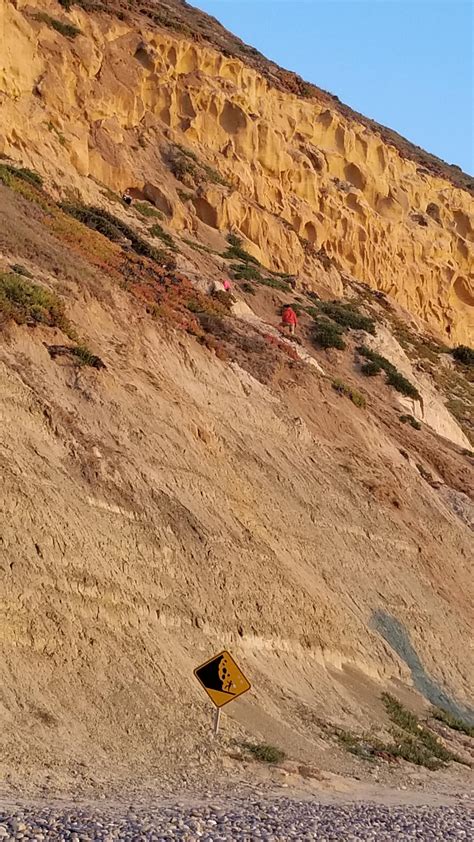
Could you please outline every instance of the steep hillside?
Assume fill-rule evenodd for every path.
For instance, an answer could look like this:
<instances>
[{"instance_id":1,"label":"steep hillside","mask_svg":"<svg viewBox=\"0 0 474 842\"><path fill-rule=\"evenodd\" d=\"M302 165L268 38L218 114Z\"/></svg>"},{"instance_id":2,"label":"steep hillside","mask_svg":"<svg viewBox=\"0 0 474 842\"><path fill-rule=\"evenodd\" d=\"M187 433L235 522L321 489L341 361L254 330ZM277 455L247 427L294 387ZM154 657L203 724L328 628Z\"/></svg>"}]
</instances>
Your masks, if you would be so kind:
<instances>
[{"instance_id":1,"label":"steep hillside","mask_svg":"<svg viewBox=\"0 0 474 842\"><path fill-rule=\"evenodd\" d=\"M449 346L472 343L472 235L469 194L460 176L445 169L421 172L417 155L333 101L271 78L268 64L224 54L235 42L213 24L203 41L119 6L1 3L3 33L0 114L0 444L2 529L0 536L0 760L7 787L35 787L40 792L159 782L162 788L207 782L209 776L242 780L247 773L231 741L252 738L280 743L294 759L346 774L360 774L354 759L330 741L333 725L386 734L389 726L379 695L388 688L422 712L433 704L472 724L472 672L473 381L469 355L454 357ZM192 675L193 667L223 646L229 646L252 679L253 691L229 712L219 750L209 747L210 708ZM297 341L280 334L280 307L289 301L300 313ZM185 4L168 4L196 24L208 21ZM119 197L125 188L135 197L130 208ZM220 288L223 278L232 276L232 295Z\"/></svg>"},{"instance_id":2,"label":"steep hillside","mask_svg":"<svg viewBox=\"0 0 474 842\"><path fill-rule=\"evenodd\" d=\"M0 150L48 175L60 192L74 188L84 192L83 178L89 176L118 192L129 187L152 197L176 229L214 241L217 232L235 228L249 242L249 248L267 267L296 274L311 284L325 255L340 269L391 295L450 341L467 342L474 329L472 195L453 169L430 166L410 145L397 143L329 98L314 89L287 91L291 74L269 73L269 65L246 54L245 60L221 45L222 31L192 16L206 31L199 42L189 38L189 26L177 25L185 3L157 4L155 16L121 11L119 4L100 4L73 5L67 12L56 3L12 3L2 0L4 39L0 88L3 92ZM190 148L208 169L199 169L176 149L176 143ZM176 11L163 14L163 4Z\"/></svg>"}]
</instances>

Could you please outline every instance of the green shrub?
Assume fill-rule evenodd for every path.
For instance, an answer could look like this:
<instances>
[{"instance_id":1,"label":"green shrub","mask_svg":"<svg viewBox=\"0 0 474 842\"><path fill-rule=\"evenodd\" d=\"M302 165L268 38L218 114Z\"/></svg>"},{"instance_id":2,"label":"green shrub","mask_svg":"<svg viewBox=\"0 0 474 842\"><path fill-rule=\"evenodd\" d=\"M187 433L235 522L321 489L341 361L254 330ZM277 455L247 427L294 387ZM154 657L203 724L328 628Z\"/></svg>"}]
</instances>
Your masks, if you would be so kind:
<instances>
[{"instance_id":1,"label":"green shrub","mask_svg":"<svg viewBox=\"0 0 474 842\"><path fill-rule=\"evenodd\" d=\"M381 697L386 711L393 723L410 733L417 735L419 732L419 721L417 716L410 711L391 694L387 692L382 692Z\"/></svg>"},{"instance_id":2,"label":"green shrub","mask_svg":"<svg viewBox=\"0 0 474 842\"><path fill-rule=\"evenodd\" d=\"M234 259L242 261L245 264L251 263L256 265L260 265L258 260L247 252L246 250L242 248L242 239L233 234L229 234L227 239L229 246L222 256L228 259Z\"/></svg>"},{"instance_id":3,"label":"green shrub","mask_svg":"<svg viewBox=\"0 0 474 842\"><path fill-rule=\"evenodd\" d=\"M179 181L183 181L188 175L194 182L198 176L197 157L192 151L177 144L175 144L173 149L168 152L168 160L171 172Z\"/></svg>"},{"instance_id":4,"label":"green shrub","mask_svg":"<svg viewBox=\"0 0 474 842\"><path fill-rule=\"evenodd\" d=\"M382 371L382 366L377 362L368 360L364 363L361 368L361 372L364 376L371 377L378 375Z\"/></svg>"},{"instance_id":5,"label":"green shrub","mask_svg":"<svg viewBox=\"0 0 474 842\"><path fill-rule=\"evenodd\" d=\"M73 356L78 365L85 366L89 366L99 370L106 367L101 358L91 352L87 346L83 344L79 345L70 346L60 345L50 345L46 346L50 356L54 359L59 356Z\"/></svg>"},{"instance_id":6,"label":"green shrub","mask_svg":"<svg viewBox=\"0 0 474 842\"><path fill-rule=\"evenodd\" d=\"M375 320L362 314L352 305L339 302L321 302L320 307L323 312L336 323L345 328L365 331L375 336Z\"/></svg>"},{"instance_id":7,"label":"green shrub","mask_svg":"<svg viewBox=\"0 0 474 842\"><path fill-rule=\"evenodd\" d=\"M289 285L283 281L275 278L261 277L260 281L259 281L262 285L267 286L271 288L277 289L281 291L288 292L290 289Z\"/></svg>"},{"instance_id":8,"label":"green shrub","mask_svg":"<svg viewBox=\"0 0 474 842\"><path fill-rule=\"evenodd\" d=\"M230 268L233 274L233 277L237 280L252 280L261 282L263 278L259 270L254 266L244 264L244 265L233 264Z\"/></svg>"},{"instance_id":9,"label":"green shrub","mask_svg":"<svg viewBox=\"0 0 474 842\"><path fill-rule=\"evenodd\" d=\"M443 764L421 743L414 737L407 734L395 735L395 744L389 748L391 756L399 758L416 765L422 766L432 771L439 769Z\"/></svg>"},{"instance_id":10,"label":"green shrub","mask_svg":"<svg viewBox=\"0 0 474 842\"><path fill-rule=\"evenodd\" d=\"M455 348L452 352L454 359L461 363L465 365L472 366L474 365L474 349L464 345L460 345Z\"/></svg>"},{"instance_id":11,"label":"green shrub","mask_svg":"<svg viewBox=\"0 0 474 842\"><path fill-rule=\"evenodd\" d=\"M377 364L380 368L384 370L387 376L386 382L398 391L403 394L414 399L420 400L420 394L416 388L405 376L401 374L391 362L383 356L364 345L356 348L358 353L370 361Z\"/></svg>"},{"instance_id":12,"label":"green shrub","mask_svg":"<svg viewBox=\"0 0 474 842\"><path fill-rule=\"evenodd\" d=\"M183 242L195 250L205 253L210 254L218 254L218 252L207 246L196 242L186 238L182 238Z\"/></svg>"},{"instance_id":13,"label":"green shrub","mask_svg":"<svg viewBox=\"0 0 474 842\"><path fill-rule=\"evenodd\" d=\"M33 185L33 186L41 188L43 184L43 181L40 175L31 169L23 167L18 167L8 164L0 164L0 180L7 186L11 186L12 182L12 178L17 178Z\"/></svg>"},{"instance_id":14,"label":"green shrub","mask_svg":"<svg viewBox=\"0 0 474 842\"><path fill-rule=\"evenodd\" d=\"M229 182L214 168L205 163L200 161L196 153L189 149L181 145L176 143L173 150L170 155L170 164L173 174L180 180L187 174L198 178L199 181L207 181L225 186L229 186Z\"/></svg>"},{"instance_id":15,"label":"green shrub","mask_svg":"<svg viewBox=\"0 0 474 842\"><path fill-rule=\"evenodd\" d=\"M90 228L99 232L112 241L120 242L125 238L129 240L132 248L137 254L142 255L160 263L169 263L170 259L166 252L155 248L136 234L129 226L105 210L97 207L77 205L63 203L59 206L67 213Z\"/></svg>"},{"instance_id":16,"label":"green shrub","mask_svg":"<svg viewBox=\"0 0 474 842\"><path fill-rule=\"evenodd\" d=\"M207 181L215 184L219 184L226 187L230 186L228 181L217 170L210 166L206 164L202 163L201 166L204 172Z\"/></svg>"},{"instance_id":17,"label":"green shrub","mask_svg":"<svg viewBox=\"0 0 474 842\"><path fill-rule=\"evenodd\" d=\"M76 357L80 364L85 366L89 366L97 369L101 369L105 368L105 365L101 359L101 358L94 354L84 345L72 346L70 351L73 356Z\"/></svg>"},{"instance_id":18,"label":"green shrub","mask_svg":"<svg viewBox=\"0 0 474 842\"><path fill-rule=\"evenodd\" d=\"M193 194L191 192L180 189L177 189L177 193L182 202L186 202L193 198Z\"/></svg>"},{"instance_id":19,"label":"green shrub","mask_svg":"<svg viewBox=\"0 0 474 842\"><path fill-rule=\"evenodd\" d=\"M82 31L71 23L65 23L52 17L44 12L39 12L34 17L37 21L45 23L64 36L73 39L77 37Z\"/></svg>"},{"instance_id":20,"label":"green shrub","mask_svg":"<svg viewBox=\"0 0 474 842\"><path fill-rule=\"evenodd\" d=\"M21 265L17 264L12 264L10 267L10 271L15 274L23 276L30 279L33 279L33 276L31 272Z\"/></svg>"},{"instance_id":21,"label":"green shrub","mask_svg":"<svg viewBox=\"0 0 474 842\"><path fill-rule=\"evenodd\" d=\"M397 371L392 371L387 374L387 383L402 394L415 400L420 400L420 393L416 388L404 375Z\"/></svg>"},{"instance_id":22,"label":"green shrub","mask_svg":"<svg viewBox=\"0 0 474 842\"><path fill-rule=\"evenodd\" d=\"M441 722L452 729L466 734L471 737L474 737L474 726L470 725L463 720L442 709L434 708L432 711L432 717Z\"/></svg>"},{"instance_id":23,"label":"green shrub","mask_svg":"<svg viewBox=\"0 0 474 842\"><path fill-rule=\"evenodd\" d=\"M331 348L335 348L339 350L344 350L346 345L342 335L343 329L338 325L328 320L329 321L320 321L315 324L312 331L312 337L315 343L319 346L326 349Z\"/></svg>"},{"instance_id":24,"label":"green shrub","mask_svg":"<svg viewBox=\"0 0 474 842\"><path fill-rule=\"evenodd\" d=\"M397 370L393 364L386 358L380 354L374 351L365 345L357 346L356 349L357 353L370 361L377 363L386 373Z\"/></svg>"},{"instance_id":25,"label":"green shrub","mask_svg":"<svg viewBox=\"0 0 474 842\"><path fill-rule=\"evenodd\" d=\"M58 0L59 4L68 12L71 8L73 4L74 0Z\"/></svg>"},{"instance_id":26,"label":"green shrub","mask_svg":"<svg viewBox=\"0 0 474 842\"><path fill-rule=\"evenodd\" d=\"M291 287L296 287L296 279L295 275L292 275L288 273L282 272L273 271L269 270L269 274L285 282Z\"/></svg>"},{"instance_id":27,"label":"green shrub","mask_svg":"<svg viewBox=\"0 0 474 842\"><path fill-rule=\"evenodd\" d=\"M395 734L395 742L387 743L377 738L369 736L358 736L338 728L333 731L340 745L352 754L368 761L376 760L378 756L404 759L405 761L434 770L439 769L443 764L410 734L400 733Z\"/></svg>"},{"instance_id":28,"label":"green shrub","mask_svg":"<svg viewBox=\"0 0 474 842\"><path fill-rule=\"evenodd\" d=\"M406 415L401 415L399 419L402 423L409 423L413 428L417 430L421 430L422 426L420 422L411 415L409 414L404 414Z\"/></svg>"},{"instance_id":29,"label":"green shrub","mask_svg":"<svg viewBox=\"0 0 474 842\"><path fill-rule=\"evenodd\" d=\"M183 156L191 160L196 163L200 162L199 161L197 154L193 151L188 148L181 145L182 144L175 143L174 148L180 152Z\"/></svg>"},{"instance_id":30,"label":"green shrub","mask_svg":"<svg viewBox=\"0 0 474 842\"><path fill-rule=\"evenodd\" d=\"M434 733L422 725L416 715L410 711L389 693L382 693L381 697L386 710L392 722L407 733L399 737L400 744L404 751L412 755L419 756L420 760L410 760L430 768L439 768L439 762L445 764L451 761L465 763L460 757L445 747ZM412 759L404 754L398 754L406 759ZM425 760L434 765L428 765Z\"/></svg>"},{"instance_id":31,"label":"green shrub","mask_svg":"<svg viewBox=\"0 0 474 842\"><path fill-rule=\"evenodd\" d=\"M275 746L263 743L258 744L244 743L243 745L257 760L273 764L275 763L282 762L286 757L285 752Z\"/></svg>"},{"instance_id":32,"label":"green shrub","mask_svg":"<svg viewBox=\"0 0 474 842\"><path fill-rule=\"evenodd\" d=\"M5 322L13 320L18 324L34 325L41 324L51 327L57 327L70 336L74 334L65 314L64 304L56 295L40 285L33 283L14 273L1 273L0 278L0 318Z\"/></svg>"},{"instance_id":33,"label":"green shrub","mask_svg":"<svg viewBox=\"0 0 474 842\"><path fill-rule=\"evenodd\" d=\"M332 388L340 394L348 398L359 408L366 408L366 399L361 393L345 384L341 379L337 378L332 383Z\"/></svg>"},{"instance_id":34,"label":"green shrub","mask_svg":"<svg viewBox=\"0 0 474 842\"><path fill-rule=\"evenodd\" d=\"M135 210L143 216L147 218L154 218L163 219L164 214L158 210L151 204L147 202L136 202L134 205Z\"/></svg>"},{"instance_id":35,"label":"green shrub","mask_svg":"<svg viewBox=\"0 0 474 842\"><path fill-rule=\"evenodd\" d=\"M154 237L161 239L171 250L176 251L178 250L172 236L166 232L164 230L160 224L156 223L149 229L149 234Z\"/></svg>"},{"instance_id":36,"label":"green shrub","mask_svg":"<svg viewBox=\"0 0 474 842\"><path fill-rule=\"evenodd\" d=\"M247 294L254 295L256 291L254 285L253 285L247 281L245 281L241 284L241 288L243 292Z\"/></svg>"}]
</instances>

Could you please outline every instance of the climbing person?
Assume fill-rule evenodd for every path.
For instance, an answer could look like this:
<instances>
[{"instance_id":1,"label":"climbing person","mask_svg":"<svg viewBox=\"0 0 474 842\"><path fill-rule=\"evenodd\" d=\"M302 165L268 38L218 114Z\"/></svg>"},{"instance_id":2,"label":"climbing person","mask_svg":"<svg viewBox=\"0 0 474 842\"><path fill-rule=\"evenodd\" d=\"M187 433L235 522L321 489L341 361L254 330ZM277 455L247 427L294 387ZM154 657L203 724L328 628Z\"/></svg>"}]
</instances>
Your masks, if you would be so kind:
<instances>
[{"instance_id":1,"label":"climbing person","mask_svg":"<svg viewBox=\"0 0 474 842\"><path fill-rule=\"evenodd\" d=\"M126 205L130 206L132 202L132 198L128 191L128 189L122 196L122 200Z\"/></svg>"},{"instance_id":2,"label":"climbing person","mask_svg":"<svg viewBox=\"0 0 474 842\"><path fill-rule=\"evenodd\" d=\"M298 320L296 313L293 308L289 304L285 304L282 310L282 327L285 331L288 330L289 335L294 336Z\"/></svg>"},{"instance_id":3,"label":"climbing person","mask_svg":"<svg viewBox=\"0 0 474 842\"><path fill-rule=\"evenodd\" d=\"M231 284L229 280L227 279L226 278L223 282L223 286L225 291L228 292L230 292L231 288Z\"/></svg>"}]
</instances>

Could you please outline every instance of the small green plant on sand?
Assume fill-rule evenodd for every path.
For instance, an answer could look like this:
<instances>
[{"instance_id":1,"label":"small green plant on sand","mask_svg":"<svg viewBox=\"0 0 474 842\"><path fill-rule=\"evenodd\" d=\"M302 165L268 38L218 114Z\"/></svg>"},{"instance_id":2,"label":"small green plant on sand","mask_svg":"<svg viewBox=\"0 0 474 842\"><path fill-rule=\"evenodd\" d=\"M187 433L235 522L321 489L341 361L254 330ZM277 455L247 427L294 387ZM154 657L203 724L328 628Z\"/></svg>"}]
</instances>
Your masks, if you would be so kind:
<instances>
[{"instance_id":1,"label":"small green plant on sand","mask_svg":"<svg viewBox=\"0 0 474 842\"><path fill-rule=\"evenodd\" d=\"M361 368L361 372L364 376L369 377L373 377L379 374L382 370L381 365L377 362L368 360L363 364Z\"/></svg>"},{"instance_id":2,"label":"small green plant on sand","mask_svg":"<svg viewBox=\"0 0 474 842\"><path fill-rule=\"evenodd\" d=\"M387 358L365 345L355 348L358 354L376 365L370 368L371 376L378 374L374 367L378 366L380 370L384 370L386 374L386 383L391 386L401 393L416 400L420 400L421 396L416 388ZM363 372L367 375L367 370Z\"/></svg>"},{"instance_id":3,"label":"small green plant on sand","mask_svg":"<svg viewBox=\"0 0 474 842\"><path fill-rule=\"evenodd\" d=\"M79 366L88 366L100 370L106 367L101 358L91 352L89 348L85 344L73 345L59 345L55 344L46 346L49 353L53 360L60 356L73 357L75 363Z\"/></svg>"},{"instance_id":4,"label":"small green plant on sand","mask_svg":"<svg viewBox=\"0 0 474 842\"><path fill-rule=\"evenodd\" d=\"M77 360L80 365L92 367L98 369L106 368L101 358L91 352L87 346L82 344L70 347L70 352Z\"/></svg>"},{"instance_id":5,"label":"small green plant on sand","mask_svg":"<svg viewBox=\"0 0 474 842\"><path fill-rule=\"evenodd\" d=\"M234 264L230 266L234 279L239 280L244 280L262 282L263 278L260 271L256 266L245 264Z\"/></svg>"},{"instance_id":6,"label":"small green plant on sand","mask_svg":"<svg viewBox=\"0 0 474 842\"><path fill-rule=\"evenodd\" d=\"M149 230L149 234L154 237L161 239L172 251L178 251L177 247L172 236L165 231L159 223L155 223Z\"/></svg>"},{"instance_id":7,"label":"small green plant on sand","mask_svg":"<svg viewBox=\"0 0 474 842\"><path fill-rule=\"evenodd\" d=\"M45 23L52 28L64 36L73 39L81 34L81 30L73 24L64 22L52 17L48 14L44 12L39 12L34 16L37 21Z\"/></svg>"},{"instance_id":8,"label":"small green plant on sand","mask_svg":"<svg viewBox=\"0 0 474 842\"><path fill-rule=\"evenodd\" d=\"M243 281L242 285L241 283L241 288L244 293L252 295L255 295L256 290L253 284L247 281Z\"/></svg>"},{"instance_id":9,"label":"small green plant on sand","mask_svg":"<svg viewBox=\"0 0 474 842\"><path fill-rule=\"evenodd\" d=\"M419 750L425 752L437 761L445 764L451 761L466 763L462 759L443 745L435 734L421 723L416 715L410 711L392 695L384 692L381 697L388 715L392 722L406 734L398 738L409 744L413 743L413 750ZM412 735L411 741L406 735Z\"/></svg>"},{"instance_id":10,"label":"small green plant on sand","mask_svg":"<svg viewBox=\"0 0 474 842\"><path fill-rule=\"evenodd\" d=\"M380 756L387 758L400 759L433 770L446 766L450 762L456 762L470 765L469 763L445 747L434 733L421 723L416 715L399 702L395 697L388 693L383 693L381 698L387 713L394 726L392 730L392 743L369 735L359 736L335 727L332 732L341 746L351 753L365 760L374 760Z\"/></svg>"},{"instance_id":11,"label":"small green plant on sand","mask_svg":"<svg viewBox=\"0 0 474 842\"><path fill-rule=\"evenodd\" d=\"M287 757L284 751L272 745L263 743L253 744L255 743L244 743L243 747L252 754L255 759L264 762L272 764L281 762Z\"/></svg>"},{"instance_id":12,"label":"small green plant on sand","mask_svg":"<svg viewBox=\"0 0 474 842\"><path fill-rule=\"evenodd\" d=\"M375 336L375 320L362 314L354 305L335 301L336 302L321 302L319 306L323 313L342 327L357 330L362 330Z\"/></svg>"},{"instance_id":13,"label":"small green plant on sand","mask_svg":"<svg viewBox=\"0 0 474 842\"><path fill-rule=\"evenodd\" d=\"M164 215L151 204L147 202L136 202L134 206L135 210L141 215L146 218L154 218L163 219Z\"/></svg>"},{"instance_id":14,"label":"small green plant on sand","mask_svg":"<svg viewBox=\"0 0 474 842\"><path fill-rule=\"evenodd\" d=\"M251 263L256 265L260 265L258 260L247 252L242 246L242 239L236 235L231 233L227 238L228 246L227 250L223 253L223 257L230 259L235 259L240 261L245 264Z\"/></svg>"},{"instance_id":15,"label":"small green plant on sand","mask_svg":"<svg viewBox=\"0 0 474 842\"><path fill-rule=\"evenodd\" d=\"M0 180L5 186L10 187L14 178L17 178L30 184L41 189L43 181L40 175L31 169L24 167L18 167L8 164L2 163L0 166Z\"/></svg>"},{"instance_id":16,"label":"small green plant on sand","mask_svg":"<svg viewBox=\"0 0 474 842\"><path fill-rule=\"evenodd\" d=\"M464 345L459 345L452 351L452 355L455 360L467 366L474 366L474 349Z\"/></svg>"},{"instance_id":17,"label":"small green plant on sand","mask_svg":"<svg viewBox=\"0 0 474 842\"><path fill-rule=\"evenodd\" d=\"M453 730L464 733L470 737L474 737L474 726L469 724L463 720L440 708L434 708L432 712L433 718L441 722Z\"/></svg>"},{"instance_id":18,"label":"small green plant on sand","mask_svg":"<svg viewBox=\"0 0 474 842\"><path fill-rule=\"evenodd\" d=\"M10 271L15 274L23 276L29 279L33 279L32 273L20 264L12 264L10 267Z\"/></svg>"},{"instance_id":19,"label":"small green plant on sand","mask_svg":"<svg viewBox=\"0 0 474 842\"><path fill-rule=\"evenodd\" d=\"M346 344L343 338L343 328L329 320L322 320L315 323L312 333L313 341L320 347L326 349L331 348L335 348L339 350L343 350L346 348Z\"/></svg>"},{"instance_id":20,"label":"small green plant on sand","mask_svg":"<svg viewBox=\"0 0 474 842\"><path fill-rule=\"evenodd\" d=\"M399 420L403 423L407 423L411 425L415 430L421 430L422 426L420 422L413 416L409 414L405 414L400 416Z\"/></svg>"},{"instance_id":21,"label":"small green plant on sand","mask_svg":"<svg viewBox=\"0 0 474 842\"><path fill-rule=\"evenodd\" d=\"M357 390L350 387L340 379L336 378L332 383L332 386L335 391L351 400L353 404L359 408L366 408L366 398L359 392Z\"/></svg>"}]
</instances>

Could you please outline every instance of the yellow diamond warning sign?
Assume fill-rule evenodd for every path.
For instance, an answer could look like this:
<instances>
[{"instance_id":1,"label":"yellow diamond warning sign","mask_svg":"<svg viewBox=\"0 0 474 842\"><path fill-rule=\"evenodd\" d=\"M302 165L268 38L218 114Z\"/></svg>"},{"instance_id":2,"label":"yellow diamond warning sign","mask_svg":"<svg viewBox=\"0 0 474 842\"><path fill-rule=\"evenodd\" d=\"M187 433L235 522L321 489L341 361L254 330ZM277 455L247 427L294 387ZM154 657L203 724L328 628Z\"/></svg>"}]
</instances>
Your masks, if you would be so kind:
<instances>
[{"instance_id":1,"label":"yellow diamond warning sign","mask_svg":"<svg viewBox=\"0 0 474 842\"><path fill-rule=\"evenodd\" d=\"M250 683L227 651L223 651L205 663L194 670L194 674L208 694L215 705L219 708L234 700L251 688Z\"/></svg>"}]
</instances>

